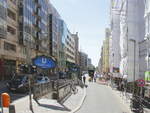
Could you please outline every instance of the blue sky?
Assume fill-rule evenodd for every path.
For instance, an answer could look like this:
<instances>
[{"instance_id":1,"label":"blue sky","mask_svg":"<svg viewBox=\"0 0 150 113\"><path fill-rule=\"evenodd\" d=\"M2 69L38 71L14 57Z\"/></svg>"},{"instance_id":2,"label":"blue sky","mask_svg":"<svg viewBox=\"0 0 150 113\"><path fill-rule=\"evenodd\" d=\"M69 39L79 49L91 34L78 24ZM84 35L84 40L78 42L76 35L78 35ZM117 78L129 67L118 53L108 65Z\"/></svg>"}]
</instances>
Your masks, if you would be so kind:
<instances>
[{"instance_id":1,"label":"blue sky","mask_svg":"<svg viewBox=\"0 0 150 113\"><path fill-rule=\"evenodd\" d=\"M105 28L109 26L109 5L110 7L109 1L111 0L50 0L51 2L58 11L72 33L78 32L79 34L79 44L80 50L88 54L89 58L93 59L92 60L92 63L96 66L98 65L98 61L99 61L102 43L104 39L105 35Z\"/></svg>"}]
</instances>

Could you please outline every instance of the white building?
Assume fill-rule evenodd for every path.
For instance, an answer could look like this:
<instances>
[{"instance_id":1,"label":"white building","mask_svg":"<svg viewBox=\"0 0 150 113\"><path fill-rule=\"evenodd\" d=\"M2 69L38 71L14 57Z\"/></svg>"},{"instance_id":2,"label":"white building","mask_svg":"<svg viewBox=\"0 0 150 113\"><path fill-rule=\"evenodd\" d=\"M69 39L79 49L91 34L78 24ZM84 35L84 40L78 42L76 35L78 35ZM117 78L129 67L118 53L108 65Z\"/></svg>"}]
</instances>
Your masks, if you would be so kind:
<instances>
[{"instance_id":1,"label":"white building","mask_svg":"<svg viewBox=\"0 0 150 113\"><path fill-rule=\"evenodd\" d=\"M110 14L111 22L111 35L109 47L110 46L109 52L110 50L109 56L110 54L110 72L114 75L112 76L118 77L120 76L119 72L120 60L121 60L120 53L120 42L119 44L120 40L120 10L121 0L120 1L116 0L111 0L111 16Z\"/></svg>"},{"instance_id":2,"label":"white building","mask_svg":"<svg viewBox=\"0 0 150 113\"><path fill-rule=\"evenodd\" d=\"M144 35L145 31L144 24L144 0L122 0L120 12L121 12L120 19L120 39L121 57L120 70L122 75L128 75L127 80L128 78L128 82L141 78L139 72L139 41L140 43L143 39L144 41Z\"/></svg>"},{"instance_id":3,"label":"white building","mask_svg":"<svg viewBox=\"0 0 150 113\"><path fill-rule=\"evenodd\" d=\"M147 63L145 57L146 59L147 53L147 44L146 40L141 41L143 42L139 42L139 77L143 79L144 79L144 74L147 69Z\"/></svg>"},{"instance_id":4,"label":"white building","mask_svg":"<svg viewBox=\"0 0 150 113\"><path fill-rule=\"evenodd\" d=\"M150 62L149 64L150 58L150 0L145 0L145 33L146 43L147 49L148 47L147 52L146 58L147 64L147 70L149 70L150 72ZM149 57L149 61L148 59Z\"/></svg>"}]
</instances>

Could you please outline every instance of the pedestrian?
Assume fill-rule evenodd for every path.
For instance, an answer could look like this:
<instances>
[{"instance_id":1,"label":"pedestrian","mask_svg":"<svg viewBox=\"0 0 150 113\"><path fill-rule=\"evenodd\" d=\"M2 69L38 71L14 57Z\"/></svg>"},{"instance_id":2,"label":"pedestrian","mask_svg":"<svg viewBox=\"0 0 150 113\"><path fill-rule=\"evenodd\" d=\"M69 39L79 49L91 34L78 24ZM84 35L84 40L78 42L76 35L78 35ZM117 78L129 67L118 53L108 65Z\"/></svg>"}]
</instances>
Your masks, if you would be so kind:
<instances>
[{"instance_id":1,"label":"pedestrian","mask_svg":"<svg viewBox=\"0 0 150 113\"><path fill-rule=\"evenodd\" d=\"M83 76L83 82L85 86L86 77L84 76Z\"/></svg>"}]
</instances>

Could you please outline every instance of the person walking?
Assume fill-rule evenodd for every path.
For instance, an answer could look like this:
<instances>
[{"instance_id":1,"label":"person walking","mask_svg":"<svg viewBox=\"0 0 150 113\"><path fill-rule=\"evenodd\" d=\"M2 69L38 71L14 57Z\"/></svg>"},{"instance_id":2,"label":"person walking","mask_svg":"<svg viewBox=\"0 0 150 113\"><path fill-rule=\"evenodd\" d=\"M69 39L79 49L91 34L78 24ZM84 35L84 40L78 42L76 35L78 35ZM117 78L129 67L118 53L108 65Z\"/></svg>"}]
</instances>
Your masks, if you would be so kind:
<instances>
[{"instance_id":1,"label":"person walking","mask_svg":"<svg viewBox=\"0 0 150 113\"><path fill-rule=\"evenodd\" d=\"M83 77L83 82L85 86L86 79L85 74Z\"/></svg>"}]
</instances>

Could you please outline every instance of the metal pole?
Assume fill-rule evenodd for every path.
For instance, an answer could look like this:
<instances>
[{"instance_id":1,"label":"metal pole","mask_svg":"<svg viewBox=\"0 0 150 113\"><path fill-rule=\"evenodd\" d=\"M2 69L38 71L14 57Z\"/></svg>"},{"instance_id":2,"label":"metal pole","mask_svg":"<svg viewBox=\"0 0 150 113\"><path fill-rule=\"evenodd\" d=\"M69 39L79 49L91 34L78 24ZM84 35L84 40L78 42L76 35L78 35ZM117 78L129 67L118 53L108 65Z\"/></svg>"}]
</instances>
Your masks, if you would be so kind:
<instances>
[{"instance_id":1,"label":"metal pole","mask_svg":"<svg viewBox=\"0 0 150 113\"><path fill-rule=\"evenodd\" d=\"M1 107L2 113L4 113L3 110L3 100L1 95Z\"/></svg>"},{"instance_id":2,"label":"metal pole","mask_svg":"<svg viewBox=\"0 0 150 113\"><path fill-rule=\"evenodd\" d=\"M133 93L135 93L135 68L136 56L136 43L134 39L133 43L134 41L134 79L133 77L134 82Z\"/></svg>"},{"instance_id":3,"label":"metal pole","mask_svg":"<svg viewBox=\"0 0 150 113\"><path fill-rule=\"evenodd\" d=\"M31 92L32 94L31 89L31 76L33 75L29 75L29 101L30 99L29 104L30 104L29 107L30 105L30 110L33 112L32 99Z\"/></svg>"}]
</instances>

